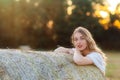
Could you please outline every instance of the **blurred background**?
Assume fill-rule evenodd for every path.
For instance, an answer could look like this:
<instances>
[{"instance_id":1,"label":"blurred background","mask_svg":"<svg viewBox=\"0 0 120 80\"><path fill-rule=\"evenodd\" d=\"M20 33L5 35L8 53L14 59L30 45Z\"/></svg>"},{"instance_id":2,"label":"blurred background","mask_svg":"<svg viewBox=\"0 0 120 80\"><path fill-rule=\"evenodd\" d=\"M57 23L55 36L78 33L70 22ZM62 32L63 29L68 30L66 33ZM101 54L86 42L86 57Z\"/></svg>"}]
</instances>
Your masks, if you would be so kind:
<instances>
[{"instance_id":1,"label":"blurred background","mask_svg":"<svg viewBox=\"0 0 120 80\"><path fill-rule=\"evenodd\" d=\"M120 78L120 76L118 73L117 77L114 73L115 69L117 69L120 64L118 64L119 53L120 49L120 0L0 0L0 48L14 48L27 47L36 50L51 50L55 49L58 45L66 47L72 47L71 41L70 38L73 31L76 27L81 26L82 26L88 29L92 34L95 40L99 46L101 48L107 52L109 57L110 57L110 62L114 62L113 63L109 63L107 74L109 80L116 80ZM120 72L120 70L116 70L117 72ZM117 56L115 55L113 54L117 54Z\"/></svg>"},{"instance_id":2,"label":"blurred background","mask_svg":"<svg viewBox=\"0 0 120 80\"><path fill-rule=\"evenodd\" d=\"M70 0L0 0L0 47L3 48L16 48L24 45L29 46L34 49L44 49L48 50L49 49L53 49L57 47L57 45L68 47L72 46L70 38L72 33L75 28L79 26L83 26L90 30L90 31L93 35L94 38L98 44L101 48L106 49L119 50L120 48L120 0Z\"/></svg>"}]
</instances>

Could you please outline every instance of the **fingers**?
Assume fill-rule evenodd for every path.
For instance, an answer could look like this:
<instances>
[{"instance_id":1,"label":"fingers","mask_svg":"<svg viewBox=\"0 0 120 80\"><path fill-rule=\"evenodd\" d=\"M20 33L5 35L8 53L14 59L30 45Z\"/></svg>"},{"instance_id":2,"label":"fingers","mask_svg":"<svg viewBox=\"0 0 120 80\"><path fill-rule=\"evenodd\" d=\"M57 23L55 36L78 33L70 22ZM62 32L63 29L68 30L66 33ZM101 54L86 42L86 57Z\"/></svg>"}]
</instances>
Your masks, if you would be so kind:
<instances>
[{"instance_id":1,"label":"fingers","mask_svg":"<svg viewBox=\"0 0 120 80\"><path fill-rule=\"evenodd\" d=\"M74 53L80 53L81 54L80 50L77 48L75 48Z\"/></svg>"},{"instance_id":2,"label":"fingers","mask_svg":"<svg viewBox=\"0 0 120 80\"><path fill-rule=\"evenodd\" d=\"M58 48L53 51L56 52L63 52L64 50L64 48L62 47L58 47Z\"/></svg>"}]
</instances>

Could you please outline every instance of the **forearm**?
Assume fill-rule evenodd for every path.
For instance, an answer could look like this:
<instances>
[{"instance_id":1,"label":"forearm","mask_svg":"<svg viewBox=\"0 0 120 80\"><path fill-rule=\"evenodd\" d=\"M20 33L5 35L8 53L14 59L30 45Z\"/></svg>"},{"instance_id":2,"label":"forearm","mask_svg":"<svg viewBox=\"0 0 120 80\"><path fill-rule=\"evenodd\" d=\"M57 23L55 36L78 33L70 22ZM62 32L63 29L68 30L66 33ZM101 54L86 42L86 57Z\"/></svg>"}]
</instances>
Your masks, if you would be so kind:
<instances>
[{"instance_id":1,"label":"forearm","mask_svg":"<svg viewBox=\"0 0 120 80\"><path fill-rule=\"evenodd\" d=\"M90 58L83 56L80 52L76 52L75 50L73 57L73 61L78 65L86 65L93 64L93 62Z\"/></svg>"},{"instance_id":2,"label":"forearm","mask_svg":"<svg viewBox=\"0 0 120 80\"><path fill-rule=\"evenodd\" d=\"M84 59L84 55L83 57L82 54L79 52L75 51L73 56L73 60L76 64L81 65L82 65Z\"/></svg>"}]
</instances>

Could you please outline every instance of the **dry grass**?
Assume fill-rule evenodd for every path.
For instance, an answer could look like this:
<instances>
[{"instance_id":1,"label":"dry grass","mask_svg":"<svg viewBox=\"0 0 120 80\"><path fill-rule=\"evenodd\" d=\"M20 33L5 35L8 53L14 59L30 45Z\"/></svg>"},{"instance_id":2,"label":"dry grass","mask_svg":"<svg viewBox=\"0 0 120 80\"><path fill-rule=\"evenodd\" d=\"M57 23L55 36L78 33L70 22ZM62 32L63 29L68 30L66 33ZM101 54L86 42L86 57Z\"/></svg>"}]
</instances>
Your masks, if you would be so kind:
<instances>
[{"instance_id":1,"label":"dry grass","mask_svg":"<svg viewBox=\"0 0 120 80\"><path fill-rule=\"evenodd\" d=\"M116 51L110 51L105 53L107 53L108 60L107 61L107 68L106 72L107 80L120 80L120 52Z\"/></svg>"}]
</instances>

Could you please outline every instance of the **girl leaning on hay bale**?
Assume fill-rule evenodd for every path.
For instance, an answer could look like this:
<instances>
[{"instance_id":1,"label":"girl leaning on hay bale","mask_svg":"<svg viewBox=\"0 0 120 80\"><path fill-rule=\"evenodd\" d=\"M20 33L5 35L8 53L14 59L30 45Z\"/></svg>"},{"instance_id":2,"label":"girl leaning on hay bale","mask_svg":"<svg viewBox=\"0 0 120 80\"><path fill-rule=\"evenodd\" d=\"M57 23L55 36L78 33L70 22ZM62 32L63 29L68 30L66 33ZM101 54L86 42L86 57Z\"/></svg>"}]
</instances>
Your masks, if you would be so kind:
<instances>
[{"instance_id":1,"label":"girl leaning on hay bale","mask_svg":"<svg viewBox=\"0 0 120 80\"><path fill-rule=\"evenodd\" d=\"M105 74L106 62L106 57L105 55L99 47L98 49L98 47L90 32L85 28L83 27L77 27L74 31L71 37L73 45L74 45L74 48L71 48L59 47L53 51L57 52L61 52L64 53L73 54L73 61L78 65L88 65L93 64L98 68L99 68L102 73Z\"/></svg>"}]
</instances>

